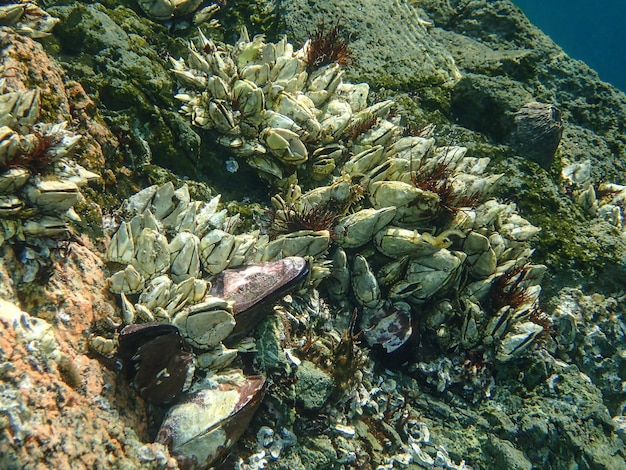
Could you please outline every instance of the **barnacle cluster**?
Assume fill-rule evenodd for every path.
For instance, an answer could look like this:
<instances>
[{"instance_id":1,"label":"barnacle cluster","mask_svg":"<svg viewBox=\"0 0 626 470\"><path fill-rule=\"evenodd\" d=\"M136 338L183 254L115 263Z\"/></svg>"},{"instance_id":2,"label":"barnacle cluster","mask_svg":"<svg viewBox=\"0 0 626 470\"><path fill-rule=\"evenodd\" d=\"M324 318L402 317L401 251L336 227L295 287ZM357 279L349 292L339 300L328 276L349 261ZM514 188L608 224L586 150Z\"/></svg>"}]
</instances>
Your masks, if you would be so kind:
<instances>
[{"instance_id":1,"label":"barnacle cluster","mask_svg":"<svg viewBox=\"0 0 626 470\"><path fill-rule=\"evenodd\" d=\"M239 370L223 372L235 359L238 349L231 346L260 320L261 316L254 314L258 308L271 303L303 280L310 273L308 264L304 258L276 255L267 236L260 236L258 232L236 234L238 215L230 217L219 206L219 195L205 202L191 200L187 186L176 189L172 183L145 188L127 200L119 214L124 218L111 238L106 254L106 260L114 272L108 279L108 288L121 297L122 322L127 325L119 334L119 348L114 339L94 335L89 340L91 348L105 355L116 354L130 369L130 378L142 397L156 404L170 404L184 392L188 392L184 400L171 408L156 439L169 447L182 465L189 459L208 465L222 455L246 427L242 424L226 433L220 431L231 419L243 423L249 420L264 394L265 379L260 376L243 376ZM155 367L163 370L163 377L155 381L151 374ZM192 380L197 366L206 380ZM188 430L185 423L190 420L196 422L199 429ZM207 415L203 420L192 418L195 414ZM257 264L253 261L266 261L271 258L278 261ZM280 246L280 255L289 253ZM223 345L228 338L231 348Z\"/></svg>"},{"instance_id":2,"label":"barnacle cluster","mask_svg":"<svg viewBox=\"0 0 626 470\"><path fill-rule=\"evenodd\" d=\"M609 182L594 182L591 173L591 165L589 159L584 161L570 164L564 167L561 175L564 187L573 200L589 218L598 218L610 224L623 234L626 226L626 185Z\"/></svg>"},{"instance_id":3,"label":"barnacle cluster","mask_svg":"<svg viewBox=\"0 0 626 470\"><path fill-rule=\"evenodd\" d=\"M29 237L49 237L64 234L69 231L68 220L78 220L78 216L72 207L80 200L80 188L98 176L68 158L80 137L67 129L67 122L51 124L39 122L40 104L39 89L7 91L4 79L0 79L0 245L12 238L22 241Z\"/></svg>"},{"instance_id":4,"label":"barnacle cluster","mask_svg":"<svg viewBox=\"0 0 626 470\"><path fill-rule=\"evenodd\" d=\"M220 288L229 276L242 286L245 266L256 283L265 272L281 279L306 275L308 287L318 288L334 301L323 309L308 309L300 315L298 301L290 303L295 323L292 344L312 351L318 347L305 344L302 324L314 329L321 317L330 320L316 334L345 350L335 364L323 367L345 377L357 362L353 335L360 334L370 349L408 361L415 372L428 380L438 358L456 356L455 362L468 366L449 382L435 384L441 391L457 382L484 392L470 370L490 375L474 364L510 361L524 352L547 327L537 303L544 266L532 265L529 241L539 230L518 214L515 205L488 196L499 176L485 173L490 159L467 156L465 147L437 145L429 130L406 137L391 111L392 100L367 105L368 85L344 83L339 62L315 66L309 40L298 52L284 39L274 45L258 36L250 40L245 32L234 46L216 44L202 34L190 48L189 59L173 60L174 72L182 86L176 97L183 102L181 110L197 126L214 131L217 141L258 170L279 192L272 198L268 225L248 232L239 231L238 215L228 217L217 196L207 202L193 201L186 185L176 188L170 183L145 189L127 200L105 256L113 272L108 282L110 291L120 294L124 323L157 322L174 325L197 354L196 363L214 381L236 357L235 340L248 322ZM193 454L208 462L216 455L204 455L206 444L193 451L162 440L182 456ZM334 379L339 395L353 396L359 380ZM115 345L93 336L92 347L110 353ZM409 459L426 462L435 461L417 445ZM215 387L199 381L200 394ZM253 394L258 398L264 385L259 381Z\"/></svg>"},{"instance_id":5,"label":"barnacle cluster","mask_svg":"<svg viewBox=\"0 0 626 470\"><path fill-rule=\"evenodd\" d=\"M14 1L0 6L0 25L12 26L18 33L26 35L33 38L41 38L49 35L51 31L58 22L57 18L53 17L33 2L27 1Z\"/></svg>"},{"instance_id":6,"label":"barnacle cluster","mask_svg":"<svg viewBox=\"0 0 626 470\"><path fill-rule=\"evenodd\" d=\"M217 44L201 34L191 46L188 59L173 60L173 70L181 86L177 97L183 104L180 111L196 126L214 131L217 141L242 158L281 191L273 199L274 236L300 246L297 254L322 260L327 256L333 260L327 290L345 312L346 301L359 309L358 325L370 346L390 353L420 342L421 348L432 352L421 357L436 357L451 350L481 358L481 362L507 361L521 354L546 328L538 308L539 284L546 267L531 264L530 240L539 230L518 214L515 205L490 198L489 191L500 176L485 173L490 159L466 156L466 148L455 146L438 147L427 129L421 135L405 136L391 110L395 104L390 100L367 105L368 85L344 83L342 65L336 61L319 67L311 63L311 39L298 51L285 39L267 44L261 35L250 40L245 30L235 46ZM318 214L325 225L312 231L294 223ZM324 243L312 243L319 236Z\"/></svg>"}]
</instances>

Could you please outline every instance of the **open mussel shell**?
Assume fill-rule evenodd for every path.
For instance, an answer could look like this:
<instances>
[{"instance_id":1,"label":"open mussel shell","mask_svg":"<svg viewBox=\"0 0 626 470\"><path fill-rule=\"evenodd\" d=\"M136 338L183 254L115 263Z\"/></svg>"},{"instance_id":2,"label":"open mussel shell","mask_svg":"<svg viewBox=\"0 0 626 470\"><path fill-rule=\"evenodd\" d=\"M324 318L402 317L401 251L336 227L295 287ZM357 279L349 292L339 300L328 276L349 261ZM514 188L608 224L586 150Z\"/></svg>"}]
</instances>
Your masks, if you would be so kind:
<instances>
[{"instance_id":1,"label":"open mussel shell","mask_svg":"<svg viewBox=\"0 0 626 470\"><path fill-rule=\"evenodd\" d=\"M189 469L203 469L224 458L230 448L244 432L263 398L265 391L265 378L261 376L240 377L237 381L219 384L215 389L205 389L186 395L184 399L169 410L156 437L156 441L167 446L182 468Z\"/></svg>"},{"instance_id":2,"label":"open mussel shell","mask_svg":"<svg viewBox=\"0 0 626 470\"><path fill-rule=\"evenodd\" d=\"M151 323L127 325L120 333L117 356L121 362L122 369L142 398L152 403L159 405L170 403L180 396L189 386L194 373L194 359L193 354L175 326L166 324Z\"/></svg>"},{"instance_id":3,"label":"open mussel shell","mask_svg":"<svg viewBox=\"0 0 626 470\"><path fill-rule=\"evenodd\" d=\"M303 257L287 257L280 260L248 265L244 267L224 270L211 280L212 284L211 295L234 301L233 309L236 325L228 340L236 339L246 334L254 328L263 317L259 314L259 310L273 303L291 291L301 282L305 279L309 272L308 262Z\"/></svg>"},{"instance_id":4,"label":"open mussel shell","mask_svg":"<svg viewBox=\"0 0 626 470\"><path fill-rule=\"evenodd\" d=\"M388 363L400 364L404 362L418 341L417 333L414 327L409 304L402 302L397 302L390 306L384 307L369 318L362 318L361 325L364 337L368 345Z\"/></svg>"}]
</instances>

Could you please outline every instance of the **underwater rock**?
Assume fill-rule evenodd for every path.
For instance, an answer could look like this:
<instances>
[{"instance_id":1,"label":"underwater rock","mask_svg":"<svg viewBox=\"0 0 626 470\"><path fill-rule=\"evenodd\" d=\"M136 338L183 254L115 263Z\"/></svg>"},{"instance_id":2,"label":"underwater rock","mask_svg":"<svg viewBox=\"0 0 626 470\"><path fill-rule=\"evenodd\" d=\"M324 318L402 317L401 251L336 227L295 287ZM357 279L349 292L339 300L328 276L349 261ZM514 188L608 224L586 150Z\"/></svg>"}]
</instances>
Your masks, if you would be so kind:
<instances>
[{"instance_id":1,"label":"underwater rock","mask_svg":"<svg viewBox=\"0 0 626 470\"><path fill-rule=\"evenodd\" d=\"M461 211L449 223L450 227L466 236L443 234L440 226L431 232L421 229L430 221L418 220L422 215L408 212L407 203L400 215L396 212L394 224L411 223L420 227L418 241L431 250L470 251L463 265L463 274L459 280L452 278L439 297L428 301L428 310L420 311L420 330L425 324L426 332L419 338L425 342L423 352L432 351L433 358L420 357L411 359L432 366L432 377L426 373L414 372L411 378L404 373L380 370L382 363L369 356L369 352L350 328L344 329L350 322L350 307L344 309L346 299L352 297L349 288L343 289L343 299L333 300L332 307L342 307L333 310L309 291L305 296L308 301L292 300L278 306L279 315L271 316L264 324L272 341L259 341L253 362L255 368L267 366L273 369L268 396L250 426L250 430L236 448L236 453L246 462L262 464L264 457L253 459L250 453L272 452L270 448L257 449L259 429L269 428L276 431L293 426L296 433L291 445L282 450L275 464L283 468L313 468L321 465L363 468L374 467L388 468L432 462L450 468L463 468L464 464L482 468L492 468L492 455L506 462L530 463L537 468L577 465L583 467L602 465L606 468L624 468L624 444L615 426L620 420L611 418L603 402L603 392L608 398L611 413L615 414L621 399L606 392L617 384L619 376L614 367L622 363L615 359L617 345L607 346L606 342L615 340L619 346L619 313L611 319L611 312L621 312L612 301L600 306L597 311L568 301L564 306L573 308L562 315L563 321L557 323L557 355L561 361L552 361L544 349L527 348L509 363L491 363L489 358L478 354L456 355L450 351L484 349L492 353L505 337L504 331L509 327L518 335L512 324L517 322L523 324L531 311L521 308L512 310L506 294L520 294L519 285L526 287L533 300L537 299L539 278L534 276L542 268L534 266L522 275L510 267L518 259L529 260L533 246L528 243L529 236L536 235L536 228L518 215L513 206L489 200L477 212ZM92 243L83 233L94 234L86 223L77 230L80 242L70 241L63 252L67 260L55 259L49 281L43 285L28 286L18 285L8 287L12 300L23 299L21 306L32 314L45 318L51 325L59 348L71 361L56 363L63 371L56 373L53 361L48 371L35 353L32 357L9 328L2 321L2 354L9 350L16 372L4 365L2 387L13 397L26 397L24 403L8 402L17 415L5 414L13 419L3 431L0 452L7 461L0 462L0 466L9 466L15 459L23 465L62 468L67 460L90 467L105 462L114 462L120 466L158 468L177 466L162 444L143 444L151 439L146 429L147 417L134 392L121 381L85 355L85 332L101 333L112 326L106 319L120 323L121 310L106 292L102 260L93 253ZM432 26L421 23L409 36L409 44L419 40L429 48L444 44L440 49L453 56L461 68L494 76L505 76L512 81L527 80L534 84L535 64L540 63L545 71L537 78L555 84L549 74L572 64L557 48L544 55L550 63L541 63L527 41L539 38L536 34L529 34L521 17L509 2L471 2L462 8L427 0L419 3L421 8L432 10L434 4L440 10L425 16L410 4L390 6L392 18L410 18L413 22L430 17L438 24ZM96 99L100 95L108 105L120 106L125 99L142 101L145 107L140 107L136 117L130 112L122 119L139 125L160 116L179 124L183 123L174 110L172 100L145 82L129 91L124 85L134 73L117 77L110 87L99 88L99 73L90 68L89 55L95 55L101 70L111 70L108 53L123 51L127 47L153 40L155 46L160 41L172 45L159 26L150 26L125 7L109 10L101 6L87 6L79 4L68 7L54 7L65 12L65 21L75 15L80 19L83 11L92 10L102 12L97 17L115 30L113 23L117 22L139 33L127 42L113 42L120 49L112 48L100 55L95 50L83 55L84 63L75 63L64 53L64 62L74 77L84 77L87 89ZM610 129L600 139L598 147L575 150L574 142L593 142L596 135L590 131L585 134L577 124L568 127L560 153L569 152L564 158L576 160L588 152L592 157L594 178L606 172L617 173L619 155L606 149L616 149L621 132L610 103L621 109L622 99L591 77L585 84L597 86L601 97L597 103L581 99L574 81L580 78L576 73L554 73L560 77L570 76L571 93L566 100L573 111L563 108L565 121L573 119L582 124L589 120L596 129ZM379 84L397 83L411 89L413 98L403 101L415 107L418 100L420 109L415 111L422 118L430 111L441 129L450 125L443 115L449 116L447 101L450 93L447 83L454 83L453 67L441 67L446 61L433 64L423 57L410 66L415 74L423 64L427 79L387 65L399 60L395 48L380 55L380 67L371 62ZM623 247L607 229L603 238L580 230L586 219L573 220L574 231L550 229L552 243L538 246L539 250L549 261L558 260L552 266L584 264L587 259L570 249L574 244L583 243L585 254L608 262L600 264L611 273L620 268L613 266L610 255L621 252ZM295 395L291 366L309 361L329 376L341 372L350 377L340 401L323 406L318 410L321 419L311 418L302 412L304 408ZM359 248L371 264L369 268L382 287L382 297L399 280L405 282L392 291L400 297L418 286L406 285L405 270L409 263L401 258L388 260L368 241ZM467 139L472 148L468 154L478 157L491 157L493 163L504 162L496 171L511 171L507 157L509 149L490 145L484 137L464 131L458 137L443 138L457 142ZM529 218L527 204L537 200L534 196L542 193L526 180L511 178L510 190L521 209L519 213L541 227L540 238L546 230L544 220ZM454 196L465 194L478 181L482 181L483 163L470 163L461 156L454 188L462 187ZM543 173L532 176L549 191L554 190L553 206L541 198L540 211L547 207L558 208L559 217L545 223L556 224L569 215L571 205L558 205L564 201L556 185ZM292 133L279 131L264 134L264 142L270 142L277 150L282 145L281 157L301 150ZM592 370L594 348L600 348L609 360L599 365L599 376L588 375L603 387L601 392L576 367L563 365L562 361L576 361ZM166 247L176 253L176 275L182 278L195 273L195 263L183 263L193 257L173 243ZM58 25L64 47L88 47L74 39L85 36L69 22ZM0 279L12 279L22 268L12 250L2 254L3 267L8 273L6 277L0 274ZM156 281L158 272L142 262L136 269L143 268L147 277L155 277L150 296L146 295L140 301L153 301L168 283ZM484 286L509 278L499 295L501 306L489 305L488 318L483 310L487 304L497 303L483 292ZM160 146L169 136L161 137L158 130L144 140L164 156L175 155L167 145ZM466 278L473 281L465 292L471 294L462 308L454 303L445 301L465 285ZM327 12L348 9L351 5L317 3L309 8L318 8L327 18L339 16ZM336 146L332 146L327 153L315 154L322 169L329 170ZM358 204L367 207L377 185L366 186L357 197ZM564 280L563 269L551 272L547 281L552 290ZM464 153L459 147L450 145L438 155L444 159ZM311 270L330 271L322 250ZM600 276L584 276L577 270L569 280L597 283ZM514 346L527 344L523 337L506 342L507 352L514 352ZM348 247L347 252L348 285L355 254ZM523 161L518 165L527 175L539 167ZM304 237L302 245L309 246L313 239L310 232L303 231L295 238ZM394 129L383 123L372 138L385 138L384 130ZM547 101L552 97L534 96L536 86L528 89L530 99ZM385 67L401 71L402 76L385 77ZM110 107L107 111L111 119L127 111ZM366 149L362 155L364 162L377 156L378 150L370 152ZM577 320L578 310L593 311L583 322ZM293 241L283 233L278 252ZM442 396L437 395L436 388L440 382L450 389ZM409 158L395 169L408 174ZM487 377L481 375L486 369L495 373L495 386L484 387L485 383L493 385L491 372ZM320 237L327 248L335 243L329 235ZM302 11L292 11L292 15L307 15L306 5L298 4ZM57 113L54 101L44 103L50 113ZM147 137L140 131L135 143L138 149L145 150L139 138ZM207 168L217 167L224 162L219 159L206 163ZM365 75L370 67L369 59L367 65L359 69L363 79L369 81ZM157 243L148 244L149 236L143 238L142 246L165 247ZM284 1L279 7L284 15L292 8ZM600 331L587 331L596 320L601 324ZM198 144L199 139L185 140L181 147ZM505 117L511 124L518 103ZM484 394L477 403L469 404L473 394ZM24 439L18 442L12 432L22 430ZM357 18L361 24L368 20L355 15L345 14L346 19ZM233 204L244 213L250 210L247 204ZM89 114L90 104L78 109L78 114ZM151 61L157 62L155 51L145 53ZM357 38L363 27L359 25L351 28ZM364 51L373 56L379 55L374 46ZM417 92L411 87L413 83L426 83ZM358 159L350 163L353 169L364 163ZM583 343L588 332L592 337L589 346ZM420 421L411 428L404 427L415 420L418 415ZM129 184L141 187L144 183L133 179ZM429 87L429 83L445 83L444 87ZM155 102L170 102L165 106L154 108ZM497 85L508 84L509 80L493 80ZM427 80L437 76L439 67L445 70L438 75L441 80ZM373 282L367 281L364 290L373 289ZM351 184L363 185L364 181L354 178ZM595 111L599 114L589 118L585 111ZM458 205L459 198L448 201L450 206ZM392 174L379 174L371 176L383 179ZM246 190L242 185L236 189L239 196ZM446 213L453 207L436 206ZM485 253L488 260L484 263L477 261ZM183 54L183 41L179 41L178 51ZM122 196L107 194L107 201ZM189 131L189 127L184 123L178 130ZM287 19L288 24L297 24L300 20ZM119 160L108 160L117 169ZM473 164L482 170L467 171ZM422 54L422 49L414 48L411 53ZM171 87L165 86L161 91L167 95ZM405 231L403 242L412 239ZM320 180L306 182L317 187ZM470 172L475 178L471 181L465 179ZM611 283L620 283L619 276L615 276ZM100 47L99 38L89 37ZM393 90L377 91L386 96ZM96 35L107 36L96 27ZM491 251L498 259L495 268ZM363 208L352 206L355 214ZM363 8L358 14L365 14L370 10ZM129 303L139 300L129 295ZM488 444L498 442L498 450ZM22 377L31 388L23 387ZM420 142L432 141L427 135ZM240 239L242 246L251 240ZM382 207L392 206L389 199ZM413 234L416 226L410 226L409 231ZM130 124L126 130L136 132ZM138 165L147 160L137 158ZM585 304L588 300L579 300L577 304ZM467 37L452 31L463 31ZM438 220L442 212L432 216ZM417 155L417 150L412 147L410 151ZM569 71L581 71L580 66ZM506 51L497 44L508 46ZM141 92L146 86L150 93ZM121 90L120 99L114 94ZM607 222L605 226L617 231ZM377 195L384 195L383 187ZM215 172L209 178L218 178ZM191 204L191 198L183 204Z\"/></svg>"},{"instance_id":2,"label":"underwater rock","mask_svg":"<svg viewBox=\"0 0 626 470\"><path fill-rule=\"evenodd\" d=\"M461 125L470 129L486 135L498 143L506 143L516 127L515 114L525 103L532 100L532 95L526 91L522 85L506 76L487 76L475 73L465 73L460 81L454 85L450 99L450 110L451 118L456 120Z\"/></svg>"},{"instance_id":3,"label":"underwater rock","mask_svg":"<svg viewBox=\"0 0 626 470\"><path fill-rule=\"evenodd\" d=\"M349 4L317 3L310 3L305 0L298 0L279 4L277 9L286 27L286 33L297 42L304 42L320 21L325 21L328 28L332 27L338 17L346 37L351 37L350 44L356 58L347 73L376 86L408 91L412 89L419 90L433 86L449 86L461 77L449 49L441 48L439 40L432 36L431 31L435 25L420 7L420 4L398 2L383 6L377 2L368 0L359 0ZM368 24L368 34L363 34L363 24Z\"/></svg>"},{"instance_id":4,"label":"underwater rock","mask_svg":"<svg viewBox=\"0 0 626 470\"><path fill-rule=\"evenodd\" d=\"M46 321L29 315L13 304L0 300L0 349L1 391L0 412L6 419L0 438L0 466L10 468L18 462L21 466L62 468L69 461L75 462L76 468L87 468L100 462L115 460L120 463L136 462L143 444L139 438L145 431L145 417L138 411L128 391L115 390L112 375L102 370L97 361L87 358L78 347L82 342L82 327L75 335L70 328L54 326ZM163 464L170 459L166 450L153 448ZM81 310L72 310L68 305L64 312L69 318L82 316ZM147 468L159 468L156 458ZM126 417L124 425L120 420L121 414Z\"/></svg>"},{"instance_id":5,"label":"underwater rock","mask_svg":"<svg viewBox=\"0 0 626 470\"><path fill-rule=\"evenodd\" d=\"M567 361L576 364L582 372L589 376L594 384L603 390L604 402L614 416L626 415L626 392L623 388L626 378L626 358L623 353L626 342L626 321L623 300L596 294L585 294L577 289L563 289L552 302L555 306L555 324L557 355Z\"/></svg>"},{"instance_id":6,"label":"underwater rock","mask_svg":"<svg viewBox=\"0 0 626 470\"><path fill-rule=\"evenodd\" d=\"M513 470L531 470L533 467L532 463L525 457L523 453L516 449L510 442L501 440L496 438L491 438L484 447L485 452L489 455L492 460L495 467L493 468L505 468Z\"/></svg>"},{"instance_id":7,"label":"underwater rock","mask_svg":"<svg viewBox=\"0 0 626 470\"><path fill-rule=\"evenodd\" d=\"M176 55L180 46L167 35L165 28L137 15L133 10L117 3L110 9L99 3L93 4L75 3L77 4L52 6L49 11L62 20L54 31L63 49L71 53L71 59L66 55L59 58L69 77L82 83L102 106L100 111L117 137L119 150L124 159L123 163L129 167L139 167L144 164L154 162L189 175L195 174L195 165L200 149L199 137L174 110L173 101L169 91L173 85L173 79L167 70L167 62L159 56L158 52L167 50ZM124 168L113 168L118 172Z\"/></svg>"},{"instance_id":8,"label":"underwater rock","mask_svg":"<svg viewBox=\"0 0 626 470\"><path fill-rule=\"evenodd\" d=\"M303 361L298 367L296 373L296 381L295 390L296 398L302 405L305 410L312 411L319 410L325 403L333 392L333 381L331 377L322 371L309 361Z\"/></svg>"},{"instance_id":9,"label":"underwater rock","mask_svg":"<svg viewBox=\"0 0 626 470\"><path fill-rule=\"evenodd\" d=\"M515 115L516 128L512 136L513 144L523 156L536 162L545 169L549 168L553 160L563 132L561 112L556 106L550 104L535 102L525 104Z\"/></svg>"}]
</instances>

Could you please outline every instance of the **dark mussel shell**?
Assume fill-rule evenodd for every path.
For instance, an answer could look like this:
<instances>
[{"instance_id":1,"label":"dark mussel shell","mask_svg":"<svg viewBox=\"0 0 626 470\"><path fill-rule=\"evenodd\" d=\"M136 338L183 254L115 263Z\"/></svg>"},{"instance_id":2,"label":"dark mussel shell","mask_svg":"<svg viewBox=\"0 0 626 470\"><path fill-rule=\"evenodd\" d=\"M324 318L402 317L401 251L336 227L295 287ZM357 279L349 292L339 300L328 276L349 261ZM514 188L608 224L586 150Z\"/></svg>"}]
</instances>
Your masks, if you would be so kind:
<instances>
[{"instance_id":1,"label":"dark mussel shell","mask_svg":"<svg viewBox=\"0 0 626 470\"><path fill-rule=\"evenodd\" d=\"M122 364L122 370L142 397L147 401L159 405L170 403L180 396L189 385L194 372L193 354L175 326L167 324L151 323L128 325L119 334L119 345L117 355Z\"/></svg>"},{"instance_id":2,"label":"dark mussel shell","mask_svg":"<svg viewBox=\"0 0 626 470\"><path fill-rule=\"evenodd\" d=\"M280 260L249 265L239 268L224 270L211 280L212 284L211 295L234 301L233 309L236 325L229 338L230 341L235 340L251 331L263 317L258 314L261 309L271 305L291 291L309 275L309 264L303 257L287 257Z\"/></svg>"},{"instance_id":3,"label":"dark mussel shell","mask_svg":"<svg viewBox=\"0 0 626 470\"><path fill-rule=\"evenodd\" d=\"M371 318L366 324L361 323L364 338L374 352L379 353L389 361L399 363L404 362L417 340L416 330L414 329L410 306L403 302L398 302L392 305L382 308L375 317Z\"/></svg>"},{"instance_id":4,"label":"dark mussel shell","mask_svg":"<svg viewBox=\"0 0 626 470\"><path fill-rule=\"evenodd\" d=\"M247 428L265 393L265 378L261 376L241 376L240 380L220 384L215 389L205 389L187 395L184 399L169 410L154 441L166 445L179 464L180 468L189 469L203 469L224 458L232 445L236 442Z\"/></svg>"}]
</instances>

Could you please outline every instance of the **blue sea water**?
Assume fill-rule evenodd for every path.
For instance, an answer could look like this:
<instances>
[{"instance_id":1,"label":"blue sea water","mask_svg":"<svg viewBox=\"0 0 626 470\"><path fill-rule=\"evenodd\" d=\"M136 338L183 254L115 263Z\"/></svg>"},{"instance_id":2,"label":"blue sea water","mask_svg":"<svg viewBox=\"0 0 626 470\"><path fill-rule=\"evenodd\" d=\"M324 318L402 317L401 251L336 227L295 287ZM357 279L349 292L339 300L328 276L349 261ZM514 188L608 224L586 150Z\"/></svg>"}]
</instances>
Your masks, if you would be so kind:
<instances>
[{"instance_id":1,"label":"blue sea water","mask_svg":"<svg viewBox=\"0 0 626 470\"><path fill-rule=\"evenodd\" d=\"M571 57L585 61L588 65L597 71L601 79L614 85L626 92L626 20L626 0L601 0L593 2L586 0L513 0L524 12L531 22L552 38Z\"/></svg>"}]
</instances>

